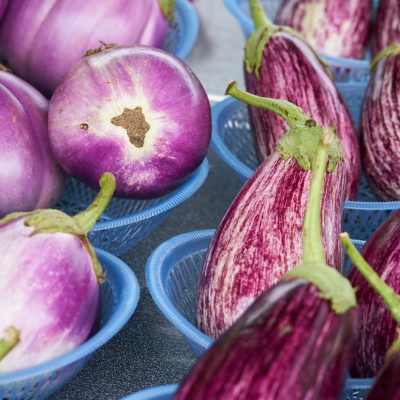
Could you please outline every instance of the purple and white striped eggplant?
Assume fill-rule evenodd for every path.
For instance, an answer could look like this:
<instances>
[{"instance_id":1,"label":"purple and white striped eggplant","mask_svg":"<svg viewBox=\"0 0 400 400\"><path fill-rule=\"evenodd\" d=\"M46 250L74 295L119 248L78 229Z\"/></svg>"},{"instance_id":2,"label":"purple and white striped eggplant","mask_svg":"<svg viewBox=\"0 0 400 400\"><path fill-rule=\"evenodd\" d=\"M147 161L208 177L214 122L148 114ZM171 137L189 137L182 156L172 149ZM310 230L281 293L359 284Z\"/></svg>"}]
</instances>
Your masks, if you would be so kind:
<instances>
[{"instance_id":1,"label":"purple and white striped eggplant","mask_svg":"<svg viewBox=\"0 0 400 400\"><path fill-rule=\"evenodd\" d=\"M0 268L1 277L0 284L0 336L5 332L5 336L0 343L0 372L12 371L32 366L61 355L73 349L86 340L91 332L97 317L99 294L99 282L103 281L100 264L86 236L111 199L115 186L115 178L110 174L104 174L100 181L101 192L89 208L72 218L58 210L40 210L28 213L20 213L10 214L0 221L0 251L1 255Z\"/></svg>"},{"instance_id":2,"label":"purple and white striped eggplant","mask_svg":"<svg viewBox=\"0 0 400 400\"><path fill-rule=\"evenodd\" d=\"M211 111L207 95L200 82L189 67L179 59L161 50L139 46L127 48L112 48L84 58L68 73L52 97L49 110L49 135L52 148L57 159L65 171L93 186L97 186L98 178L106 171L113 173L117 182L116 194L125 197L148 198L162 195L176 188L190 176L203 160L207 152L211 136Z\"/></svg>"},{"instance_id":3,"label":"purple and white striped eggplant","mask_svg":"<svg viewBox=\"0 0 400 400\"><path fill-rule=\"evenodd\" d=\"M370 184L377 194L384 200L400 200L400 45L394 44L383 50L376 57L371 65L375 70L368 86L364 101L362 113L362 136L361 147L362 161Z\"/></svg>"},{"instance_id":4,"label":"purple and white striped eggplant","mask_svg":"<svg viewBox=\"0 0 400 400\"><path fill-rule=\"evenodd\" d=\"M222 400L275 400L280 399L303 400L336 400L340 398L345 375L350 361L352 345L357 335L356 303L354 292L349 283L337 270L326 266L320 224L320 212L324 178L327 162L327 139L324 135L313 162L312 181L304 224L304 250L300 266L286 275L280 283L261 294L235 323L218 339L201 359L183 383L173 400L201 400L205 399ZM244 281L245 286L251 282Z\"/></svg>"},{"instance_id":5,"label":"purple and white striped eggplant","mask_svg":"<svg viewBox=\"0 0 400 400\"><path fill-rule=\"evenodd\" d=\"M369 300L371 304L377 304L377 299L381 300L377 308L371 307L371 312L378 313L373 323L380 324L381 333L385 340L389 330L391 330L393 325L397 325L397 332L393 335L393 339L386 351L384 362L367 397L367 400L400 400L400 383L399 379L400 367L400 299L398 286L400 281L397 271L379 268L374 270L358 251L351 242L347 233L341 235L342 243L359 274L365 280L362 285L364 295L366 294L365 287L365 282L367 282L372 292ZM376 242L381 240L383 241L389 239L393 245L398 247L400 213L397 217L397 235L396 240L392 233L389 238L384 231L384 238L375 237ZM371 341L364 344L375 346L372 340L381 342L383 340L376 335L378 326L374 326L376 328ZM366 305L366 298L362 297L360 305L362 312ZM388 254L388 245L381 249ZM393 290L393 281L397 281L397 287ZM393 220L385 228L393 227ZM399 251L397 251L397 260L399 259ZM373 257L379 264L380 266L380 261ZM365 324L365 318L361 322ZM396 255L391 253L392 257ZM365 339L365 331L363 335Z\"/></svg>"},{"instance_id":6,"label":"purple and white striped eggplant","mask_svg":"<svg viewBox=\"0 0 400 400\"><path fill-rule=\"evenodd\" d=\"M43 92L50 95L64 76L84 54L87 50L98 47L100 42L130 45L138 43L155 47L162 47L174 14L174 0L97 0L12 0L0 28L0 54L4 57L15 72Z\"/></svg>"},{"instance_id":7,"label":"purple and white striped eggplant","mask_svg":"<svg viewBox=\"0 0 400 400\"><path fill-rule=\"evenodd\" d=\"M314 47L321 53L331 56L358 59L363 56L364 48L367 42L372 9L371 0L284 0L276 16L275 22L280 25L290 26L301 34Z\"/></svg>"},{"instance_id":8,"label":"purple and white striped eggplant","mask_svg":"<svg viewBox=\"0 0 400 400\"><path fill-rule=\"evenodd\" d=\"M325 127L335 125L348 171L347 190L346 199L352 199L357 195L360 175L360 160L358 140L349 112L328 71L312 48L295 32L289 28L273 25L267 18L258 0L250 0L252 15L257 29L250 37L246 46L245 70L246 84L248 91L259 96L287 100L301 108L318 123ZM272 112L254 107L249 107L250 117L258 154L261 161L273 153L277 142L287 130L287 123Z\"/></svg>"},{"instance_id":9,"label":"purple and white striped eggplant","mask_svg":"<svg viewBox=\"0 0 400 400\"><path fill-rule=\"evenodd\" d=\"M263 106L277 113L288 122L291 130L284 135L278 144L276 152L266 159L237 195L219 226L210 245L202 271L197 296L197 324L202 331L213 338L217 337L233 324L236 320L260 293L277 283L284 274L299 264L302 253L302 227L311 177L311 163L322 128L295 106L287 102L273 99L262 99L255 96L245 94L232 83L226 93L255 106ZM332 164L324 184L323 203L321 212L324 246L329 265L336 265L340 270L342 263L342 252L339 237L346 183L346 172L339 145L336 141L336 147L331 146Z\"/></svg>"},{"instance_id":10,"label":"purple and white striped eggplant","mask_svg":"<svg viewBox=\"0 0 400 400\"><path fill-rule=\"evenodd\" d=\"M397 0L379 0L379 5L371 40L372 50L373 55L377 55L381 51L393 43L400 43L400 2Z\"/></svg>"},{"instance_id":11,"label":"purple and white striped eggplant","mask_svg":"<svg viewBox=\"0 0 400 400\"><path fill-rule=\"evenodd\" d=\"M8 72L0 71L0 102L1 106L0 125L0 188L0 217L15 211L31 211L38 208L43 208L51 206L57 201L63 187L64 177L61 169L56 162L50 148L48 134L47 119L48 101L30 85Z\"/></svg>"},{"instance_id":12,"label":"purple and white striped eggplant","mask_svg":"<svg viewBox=\"0 0 400 400\"><path fill-rule=\"evenodd\" d=\"M376 375L384 360L384 355L397 336L397 325L384 303L364 279L357 269L353 268L348 278L353 286L357 288L357 298L360 308L360 336L354 351L353 375L359 377L371 377ZM361 252L363 256L381 278L400 295L400 211L398 211L378 228L364 246Z\"/></svg>"}]
</instances>

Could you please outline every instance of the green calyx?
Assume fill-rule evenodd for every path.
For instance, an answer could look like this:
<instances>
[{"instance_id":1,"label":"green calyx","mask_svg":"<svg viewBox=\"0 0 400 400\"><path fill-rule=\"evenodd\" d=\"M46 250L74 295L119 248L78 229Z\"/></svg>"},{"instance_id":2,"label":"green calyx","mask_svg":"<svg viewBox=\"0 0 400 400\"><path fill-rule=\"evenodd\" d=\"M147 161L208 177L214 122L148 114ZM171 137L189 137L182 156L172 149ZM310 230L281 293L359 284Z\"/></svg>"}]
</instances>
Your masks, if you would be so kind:
<instances>
[{"instance_id":1,"label":"green calyx","mask_svg":"<svg viewBox=\"0 0 400 400\"><path fill-rule=\"evenodd\" d=\"M9 327L8 327L4 330L4 334L2 338L0 338L0 361L19 343L20 337L20 332L15 327L11 326Z\"/></svg>"},{"instance_id":2,"label":"green calyx","mask_svg":"<svg viewBox=\"0 0 400 400\"><path fill-rule=\"evenodd\" d=\"M373 71L376 66L379 62L380 61L385 58L388 57L400 54L400 44L396 43L394 43L379 52L372 61L370 65L370 71Z\"/></svg>"},{"instance_id":3,"label":"green calyx","mask_svg":"<svg viewBox=\"0 0 400 400\"><path fill-rule=\"evenodd\" d=\"M94 250L89 241L87 235L109 203L114 193L116 184L114 176L110 173L104 173L99 180L100 190L97 196L88 208L73 217L71 217L61 211L53 209L47 209L24 213L12 213L0 220L0 226L22 217L26 218L23 223L27 226L34 228L30 236L41 234L64 233L70 234L78 237L82 242L86 248L92 260L94 271L100 283L104 281L104 277L102 273L101 267Z\"/></svg>"},{"instance_id":4,"label":"green calyx","mask_svg":"<svg viewBox=\"0 0 400 400\"><path fill-rule=\"evenodd\" d=\"M320 297L325 300L330 301L332 310L337 314L342 314L357 306L355 292L349 281L345 278L335 269L324 264L304 264L288 272L282 279L286 280L300 278L309 281L318 288Z\"/></svg>"},{"instance_id":5,"label":"green calyx","mask_svg":"<svg viewBox=\"0 0 400 400\"><path fill-rule=\"evenodd\" d=\"M158 0L159 5L162 12L164 16L170 24L172 23L174 19L175 7L175 0Z\"/></svg>"},{"instance_id":6,"label":"green calyx","mask_svg":"<svg viewBox=\"0 0 400 400\"><path fill-rule=\"evenodd\" d=\"M117 47L117 44L113 43L107 43L102 41L98 41L100 42L100 46L96 48L87 50L82 57L83 58L99 53L105 50L111 49Z\"/></svg>"},{"instance_id":7,"label":"green calyx","mask_svg":"<svg viewBox=\"0 0 400 400\"><path fill-rule=\"evenodd\" d=\"M400 352L400 338L399 329L398 332L398 337L393 343L387 351L385 355L385 361L386 361L393 355Z\"/></svg>"},{"instance_id":8,"label":"green calyx","mask_svg":"<svg viewBox=\"0 0 400 400\"><path fill-rule=\"evenodd\" d=\"M292 157L296 159L300 167L306 170L311 169L324 129L321 125L318 124L299 107L287 101L283 100L259 97L243 91L237 87L237 83L233 80L228 87L225 93L252 106L263 108L271 111L282 117L288 124L290 129L282 137L278 142L276 149L282 158L286 160ZM338 139L335 135L333 139L327 148L328 160L328 172L333 172L337 164L343 160L343 156Z\"/></svg>"},{"instance_id":9,"label":"green calyx","mask_svg":"<svg viewBox=\"0 0 400 400\"><path fill-rule=\"evenodd\" d=\"M255 30L248 38L245 49L245 62L247 73L254 73L258 79L259 78L264 49L273 35L278 32L284 32L295 37L305 43L312 51L316 57L323 66L328 75L333 79L333 75L327 64L301 34L289 27L283 26L278 26L272 23L267 16L259 0L249 0L249 4L251 15L255 26Z\"/></svg>"}]
</instances>

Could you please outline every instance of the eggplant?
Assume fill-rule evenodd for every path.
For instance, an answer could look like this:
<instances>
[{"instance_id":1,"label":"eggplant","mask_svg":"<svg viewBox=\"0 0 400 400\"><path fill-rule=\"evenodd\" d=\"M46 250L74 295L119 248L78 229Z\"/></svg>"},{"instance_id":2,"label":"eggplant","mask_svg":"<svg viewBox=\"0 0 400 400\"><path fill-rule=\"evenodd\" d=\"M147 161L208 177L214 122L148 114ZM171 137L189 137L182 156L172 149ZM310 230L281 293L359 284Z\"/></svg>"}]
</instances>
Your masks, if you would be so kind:
<instances>
[{"instance_id":1,"label":"eggplant","mask_svg":"<svg viewBox=\"0 0 400 400\"><path fill-rule=\"evenodd\" d=\"M215 338L228 329L260 293L274 285L289 270L300 263L302 252L302 228L311 176L311 162L323 128L292 104L280 100L259 98L241 91L233 81L227 90L228 94L250 103L255 106L263 106L276 112L287 121L291 129L278 143L276 152L264 161L235 198L218 227L207 253L201 273L197 297L197 325L207 335ZM346 183L346 169L343 161L339 144L337 140L330 147L331 160L330 171L325 180L321 215L324 244L328 263L341 269L342 261L342 251L339 238Z\"/></svg>"},{"instance_id":2,"label":"eggplant","mask_svg":"<svg viewBox=\"0 0 400 400\"><path fill-rule=\"evenodd\" d=\"M105 173L100 180L101 191L89 208L73 217L69 216L58 210L47 209L24 213L12 213L0 220L0 252L2 256L0 263L0 307L1 311L0 326L0 373L13 371L33 366L64 354L82 344L94 330L98 316L100 290L99 286L104 280L100 264L86 235L104 210L111 198L115 189L115 179L112 174Z\"/></svg>"},{"instance_id":3,"label":"eggplant","mask_svg":"<svg viewBox=\"0 0 400 400\"><path fill-rule=\"evenodd\" d=\"M342 387L350 359L352 346L357 334L357 315L355 295L349 281L336 270L326 265L320 224L321 201L325 171L327 166L327 143L332 130L323 136L313 162L311 187L303 229L303 254L300 266L287 274L281 282L261 294L244 313L211 347L198 362L179 388L173 400L201 400L205 399L222 400L275 400L280 399L303 400L336 400L341 397Z\"/></svg>"},{"instance_id":4,"label":"eggplant","mask_svg":"<svg viewBox=\"0 0 400 400\"><path fill-rule=\"evenodd\" d=\"M246 45L245 68L245 76L247 91L259 96L287 100L301 108L318 123L325 127L336 126L338 136L342 149L348 172L347 191L346 199L354 199L357 193L359 184L361 166L358 139L350 115L344 102L329 74L330 72L315 52L298 33L287 27L273 25L267 18L258 0L249 0L256 31L250 36ZM253 107L249 107L250 120L260 162L274 152L276 143L287 130L287 123L269 111Z\"/></svg>"},{"instance_id":5,"label":"eggplant","mask_svg":"<svg viewBox=\"0 0 400 400\"><path fill-rule=\"evenodd\" d=\"M372 10L371 0L284 0L281 4L276 17L275 22L281 25L290 26L304 36L307 41L321 53L334 57L339 57L357 59L362 58L365 46L368 39L369 27Z\"/></svg>"},{"instance_id":6,"label":"eggplant","mask_svg":"<svg viewBox=\"0 0 400 400\"><path fill-rule=\"evenodd\" d=\"M348 276L353 287L357 287L357 299L360 309L360 335L354 351L354 360L352 368L352 375L358 377L371 377L376 375L379 369L383 364L385 354L397 335L397 325L381 299L375 294L373 289L367 283L357 269L353 268ZM368 263L372 265L377 274L391 287L398 293L400 292L400 210L395 213L377 229L363 247L361 253Z\"/></svg>"},{"instance_id":7,"label":"eggplant","mask_svg":"<svg viewBox=\"0 0 400 400\"><path fill-rule=\"evenodd\" d=\"M371 39L372 54L375 56L382 50L391 44L400 42L400 2L397 0L379 0L377 15L375 21Z\"/></svg>"},{"instance_id":8,"label":"eggplant","mask_svg":"<svg viewBox=\"0 0 400 400\"><path fill-rule=\"evenodd\" d=\"M371 69L374 69L374 73L369 83L365 96L362 113L362 133L361 148L362 160L367 177L372 188L384 200L400 200L400 99L400 44L393 44L383 50L376 56L371 65Z\"/></svg>"},{"instance_id":9,"label":"eggplant","mask_svg":"<svg viewBox=\"0 0 400 400\"><path fill-rule=\"evenodd\" d=\"M384 363L378 374L370 391L367 396L367 400L400 400L400 383L399 379L400 367L400 297L398 293L398 288L393 289L391 282L387 282L389 277L393 277L394 273L387 270L381 275L378 267L376 271L376 267L372 268L364 257L360 254L352 243L347 233L343 233L341 236L342 243L355 267L368 284L372 290L371 303L376 303L376 298L379 297L386 310L389 317L386 321L375 321L380 324L381 331L389 327L381 322L388 323L389 325L397 324L397 331L386 353ZM382 309L375 312L382 314ZM388 332L384 332L384 335Z\"/></svg>"}]
</instances>

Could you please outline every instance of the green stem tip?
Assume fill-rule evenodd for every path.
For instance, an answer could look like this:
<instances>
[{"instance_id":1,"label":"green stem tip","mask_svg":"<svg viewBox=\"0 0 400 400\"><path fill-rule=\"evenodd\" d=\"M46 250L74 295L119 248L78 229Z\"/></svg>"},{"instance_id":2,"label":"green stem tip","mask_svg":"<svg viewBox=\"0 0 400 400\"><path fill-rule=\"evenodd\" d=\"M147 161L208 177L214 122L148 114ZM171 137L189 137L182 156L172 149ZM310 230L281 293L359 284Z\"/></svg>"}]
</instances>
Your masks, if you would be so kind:
<instances>
[{"instance_id":1,"label":"green stem tip","mask_svg":"<svg viewBox=\"0 0 400 400\"><path fill-rule=\"evenodd\" d=\"M0 339L0 362L19 342L20 338L20 334L19 330L12 326L10 326L4 330L4 334L3 338Z\"/></svg>"},{"instance_id":2,"label":"green stem tip","mask_svg":"<svg viewBox=\"0 0 400 400\"><path fill-rule=\"evenodd\" d=\"M352 243L348 233L341 233L340 237L343 247L354 265L381 298L389 310L393 318L397 324L400 324L400 298L391 287L381 280L379 276L367 262Z\"/></svg>"},{"instance_id":3,"label":"green stem tip","mask_svg":"<svg viewBox=\"0 0 400 400\"><path fill-rule=\"evenodd\" d=\"M270 25L272 26L273 24L266 14L259 0L249 0L249 3L250 13L256 29L257 29Z\"/></svg>"},{"instance_id":4,"label":"green stem tip","mask_svg":"<svg viewBox=\"0 0 400 400\"><path fill-rule=\"evenodd\" d=\"M86 234L90 231L109 203L114 193L116 185L116 181L114 175L106 171L101 177L99 181L100 190L97 196L89 207L85 210L79 213L73 217L74 219L81 227Z\"/></svg>"},{"instance_id":5,"label":"green stem tip","mask_svg":"<svg viewBox=\"0 0 400 400\"><path fill-rule=\"evenodd\" d=\"M374 70L377 64L383 59L390 56L400 54L400 44L396 43L393 43L379 52L374 58L371 63L369 68L370 72Z\"/></svg>"}]
</instances>

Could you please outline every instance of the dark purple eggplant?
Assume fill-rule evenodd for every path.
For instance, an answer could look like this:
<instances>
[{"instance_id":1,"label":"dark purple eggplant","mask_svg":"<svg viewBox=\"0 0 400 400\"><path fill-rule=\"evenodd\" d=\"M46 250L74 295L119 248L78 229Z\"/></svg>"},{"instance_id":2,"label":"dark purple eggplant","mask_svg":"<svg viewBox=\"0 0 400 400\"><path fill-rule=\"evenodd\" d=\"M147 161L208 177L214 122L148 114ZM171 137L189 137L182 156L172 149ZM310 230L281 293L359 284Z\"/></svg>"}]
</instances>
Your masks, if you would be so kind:
<instances>
[{"instance_id":1,"label":"dark purple eggplant","mask_svg":"<svg viewBox=\"0 0 400 400\"><path fill-rule=\"evenodd\" d=\"M375 69L374 74L370 80L364 101L362 113L362 140L361 151L363 164L370 184L378 195L385 200L400 200L400 44L393 44L380 52L372 62L371 69Z\"/></svg>"},{"instance_id":2,"label":"dark purple eggplant","mask_svg":"<svg viewBox=\"0 0 400 400\"><path fill-rule=\"evenodd\" d=\"M400 382L399 378L400 372L400 338L399 334L400 324L400 297L397 291L393 289L391 285L387 283L387 278L394 276L393 271L385 271L379 276L380 272L370 266L366 260L357 250L352 243L347 233L341 234L342 244L358 272L370 286L372 293L369 301L372 303L379 297L386 308L390 321L379 320L375 321L383 332L390 325L397 325L397 331L385 355L384 363L377 376L370 392L368 393L367 400L400 400ZM380 315L382 310L375 310ZM362 309L364 304L360 304ZM381 336L385 336L385 331ZM399 237L397 235L397 243ZM382 240L388 239L384 237ZM399 278L399 273L396 277Z\"/></svg>"},{"instance_id":3,"label":"dark purple eggplant","mask_svg":"<svg viewBox=\"0 0 400 400\"><path fill-rule=\"evenodd\" d=\"M276 400L280 399L303 400L336 400L341 397L342 387L350 359L352 346L356 336L357 326L355 294L349 282L336 269L326 266L321 231L320 211L324 177L327 165L328 145L328 135L332 136L332 130L323 136L313 162L312 180L303 229L303 256L300 266L287 274L280 283L260 295L230 329L218 339L201 359L181 385L173 400L202 400L207 399L220 400Z\"/></svg>"},{"instance_id":4,"label":"dark purple eggplant","mask_svg":"<svg viewBox=\"0 0 400 400\"><path fill-rule=\"evenodd\" d=\"M372 8L370 0L284 0L277 14L275 21L277 24L289 26L302 34L309 43L322 53L331 56L358 59L362 57L368 37L369 27Z\"/></svg>"},{"instance_id":5,"label":"dark purple eggplant","mask_svg":"<svg viewBox=\"0 0 400 400\"><path fill-rule=\"evenodd\" d=\"M374 56L382 50L391 44L400 42L400 4L399 0L379 0L379 5L371 40L372 46L372 52Z\"/></svg>"},{"instance_id":6,"label":"dark purple eggplant","mask_svg":"<svg viewBox=\"0 0 400 400\"><path fill-rule=\"evenodd\" d=\"M360 335L354 351L354 360L352 370L352 374L357 377L371 377L376 375L384 360L384 355L397 336L397 325L384 303L358 271L355 267L350 271L349 279L353 287L357 287L357 299L360 310ZM384 281L398 293L400 293L400 210L395 213L382 225L373 234L361 250L362 255Z\"/></svg>"},{"instance_id":7,"label":"dark purple eggplant","mask_svg":"<svg viewBox=\"0 0 400 400\"><path fill-rule=\"evenodd\" d=\"M358 140L350 115L344 102L329 74L329 70L321 61L316 53L299 34L290 28L273 25L267 18L258 0L249 0L256 31L249 38L246 46L245 69L246 86L249 92L264 97L288 100L301 108L317 122L325 127L333 125L337 127L337 134L343 151L348 173L347 190L346 199L353 199L356 195L358 190L360 174L360 160ZM250 117L256 144L257 151L260 162L274 152L277 141L287 130L287 124L281 119L269 111L263 110L253 107L249 107Z\"/></svg>"},{"instance_id":8,"label":"dark purple eggplant","mask_svg":"<svg viewBox=\"0 0 400 400\"><path fill-rule=\"evenodd\" d=\"M281 139L274 154L265 160L235 198L219 226L208 251L201 275L197 296L197 324L202 331L213 338L217 337L227 329L262 292L277 283L284 274L300 263L302 255L302 229L311 178L311 162L324 128L317 124L299 108L285 101L261 98L246 93L237 88L236 84L232 82L226 93L257 106L267 107L286 119L291 129ZM331 159L330 172L325 178L322 210L321 214L324 246L328 263L341 269L343 254L339 239L346 183L346 169L342 158L339 144L336 140L330 149Z\"/></svg>"}]
</instances>

